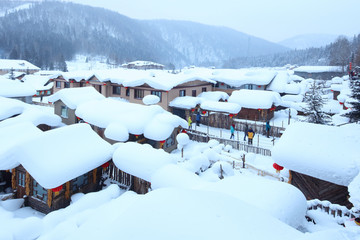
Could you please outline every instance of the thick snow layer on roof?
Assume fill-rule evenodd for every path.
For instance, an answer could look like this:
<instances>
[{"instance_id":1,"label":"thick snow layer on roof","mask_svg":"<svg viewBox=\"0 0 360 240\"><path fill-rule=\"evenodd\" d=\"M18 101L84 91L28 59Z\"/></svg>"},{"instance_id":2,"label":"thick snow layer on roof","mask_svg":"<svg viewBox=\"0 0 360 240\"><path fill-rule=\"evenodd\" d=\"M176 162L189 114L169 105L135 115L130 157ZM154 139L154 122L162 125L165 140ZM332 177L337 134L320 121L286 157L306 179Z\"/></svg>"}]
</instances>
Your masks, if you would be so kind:
<instances>
[{"instance_id":1,"label":"thick snow layer on roof","mask_svg":"<svg viewBox=\"0 0 360 240\"><path fill-rule=\"evenodd\" d=\"M281 98L283 102L287 101L294 102L302 102L304 97L303 95L285 95L281 97Z\"/></svg>"},{"instance_id":2,"label":"thick snow layer on roof","mask_svg":"<svg viewBox=\"0 0 360 240\"><path fill-rule=\"evenodd\" d=\"M103 100L87 102L80 105L76 110L76 115L84 119L84 121L102 128L106 128L113 123L119 124L125 127L130 134L139 135L144 134L145 137L156 141L166 140L172 133L175 128L180 126L184 127L188 126L185 120L166 111L158 105L154 105L148 106L137 104L118 101L111 99L103 99ZM110 133L110 129L107 129L105 136L112 139L113 139L114 135ZM123 136L123 131L121 131L121 136ZM113 128L117 131L119 128Z\"/></svg>"},{"instance_id":3,"label":"thick snow layer on roof","mask_svg":"<svg viewBox=\"0 0 360 240\"><path fill-rule=\"evenodd\" d=\"M99 137L91 128L88 124L74 124L45 132L38 136L30 139L17 146L16 160L21 163L34 179L42 186L47 189L58 187L66 182L84 174L100 166L112 158L113 151L113 147L108 143ZM54 146L60 147L54 153ZM76 143L76 147L71 147L71 143Z\"/></svg>"},{"instance_id":4,"label":"thick snow layer on roof","mask_svg":"<svg viewBox=\"0 0 360 240\"><path fill-rule=\"evenodd\" d=\"M205 239L232 239L236 236L241 236L242 239L253 240L265 239L270 240L292 239L301 237L303 234L253 206L229 195L216 192L195 190L167 188L153 191L145 195L134 195L129 192L103 206L99 211L90 213L85 217L75 219L82 219L81 224L77 225L78 221L71 221L77 226L69 225L65 229L73 229L73 231L67 231L66 239L115 239L119 237L119 231L123 239L146 239L150 237L154 239L192 240ZM116 231L99 231L99 229L116 229ZM142 231L134 231L134 225Z\"/></svg>"},{"instance_id":5,"label":"thick snow layer on roof","mask_svg":"<svg viewBox=\"0 0 360 240\"><path fill-rule=\"evenodd\" d=\"M184 109L190 109L194 108L204 100L202 98L187 96L183 96L185 97L178 97L171 101L169 104L170 107L174 107Z\"/></svg>"},{"instance_id":6,"label":"thick snow layer on roof","mask_svg":"<svg viewBox=\"0 0 360 240\"><path fill-rule=\"evenodd\" d=\"M87 80L94 76L94 71L87 71L83 70L85 71L80 71L62 72L57 74L52 76L52 77L56 77L61 76L66 80L68 81L73 80L79 82L82 80Z\"/></svg>"},{"instance_id":7,"label":"thick snow layer on roof","mask_svg":"<svg viewBox=\"0 0 360 240\"><path fill-rule=\"evenodd\" d=\"M0 127L0 166L0 170L8 170L14 168L19 165L18 159L14 155L20 150L16 146L20 144L21 145L23 141L25 141L41 134L42 134L42 131L29 122L25 122L23 123L15 124L10 126L4 127Z\"/></svg>"},{"instance_id":8,"label":"thick snow layer on roof","mask_svg":"<svg viewBox=\"0 0 360 240\"><path fill-rule=\"evenodd\" d=\"M17 97L32 96L36 94L36 90L35 88L20 81L16 79L14 80L8 79L2 76L0 76L0 96L5 97Z\"/></svg>"},{"instance_id":9,"label":"thick snow layer on roof","mask_svg":"<svg viewBox=\"0 0 360 240\"><path fill-rule=\"evenodd\" d=\"M224 193L237 198L260 209L295 228L297 228L303 224L305 215L307 210L307 204L306 199L302 192L298 189L289 184L277 181L272 181L254 176L236 175L238 176L228 177L215 183L207 186L206 189L213 191Z\"/></svg>"},{"instance_id":10,"label":"thick snow layer on roof","mask_svg":"<svg viewBox=\"0 0 360 240\"><path fill-rule=\"evenodd\" d=\"M291 74L290 76L290 80L296 82L302 82L300 81L304 80L304 78L297 75Z\"/></svg>"},{"instance_id":11,"label":"thick snow layer on roof","mask_svg":"<svg viewBox=\"0 0 360 240\"><path fill-rule=\"evenodd\" d=\"M272 82L271 82L267 88L267 90L276 91L274 92L283 93L296 94L300 94L301 90L301 84L291 83L291 79L289 73L285 71L280 71L276 76Z\"/></svg>"},{"instance_id":12,"label":"thick snow layer on roof","mask_svg":"<svg viewBox=\"0 0 360 240\"><path fill-rule=\"evenodd\" d=\"M349 200L354 206L357 210L360 210L360 174L358 174L349 185L348 188L349 193L350 197Z\"/></svg>"},{"instance_id":13,"label":"thick snow layer on roof","mask_svg":"<svg viewBox=\"0 0 360 240\"><path fill-rule=\"evenodd\" d=\"M69 88L63 89L50 96L48 100L53 103L59 100L60 100L67 106L72 109L76 109L81 103L87 102L93 100L100 100L105 98L104 96L97 91L92 87L82 87L80 88Z\"/></svg>"},{"instance_id":14,"label":"thick snow layer on roof","mask_svg":"<svg viewBox=\"0 0 360 240\"><path fill-rule=\"evenodd\" d=\"M140 178L149 182L151 181L151 176L158 170L164 166L170 164L176 164L175 158L173 156L161 149L154 149L151 145L147 144L142 144L131 142L125 143L120 143L116 146L118 146L113 155L113 160L115 164L119 169L132 175Z\"/></svg>"},{"instance_id":15,"label":"thick snow layer on roof","mask_svg":"<svg viewBox=\"0 0 360 240\"><path fill-rule=\"evenodd\" d=\"M270 91L256 90L250 90L242 89L237 91L233 91L233 92L228 101L229 102L236 103L240 105L241 107L255 109L269 109L274 105L279 106L282 102L281 98L279 94L280 93Z\"/></svg>"},{"instance_id":16,"label":"thick snow layer on roof","mask_svg":"<svg viewBox=\"0 0 360 240\"><path fill-rule=\"evenodd\" d=\"M218 91L211 91L209 92L204 92L200 93L197 97L201 98L205 100L214 101L218 101L222 100L224 101L228 99L229 97L229 96L226 92Z\"/></svg>"},{"instance_id":17,"label":"thick snow layer on roof","mask_svg":"<svg viewBox=\"0 0 360 240\"><path fill-rule=\"evenodd\" d=\"M50 77L49 76L33 75L27 75L22 78L22 79L24 82L26 84L36 89L37 90L50 90L53 86L53 82L51 82L45 86L45 84L49 81Z\"/></svg>"},{"instance_id":18,"label":"thick snow layer on roof","mask_svg":"<svg viewBox=\"0 0 360 240\"><path fill-rule=\"evenodd\" d=\"M0 97L0 127L3 127L18 123L25 122L30 122L37 126L41 124L45 124L52 127L59 126L61 122L61 118L53 113L48 111L44 107L27 104L15 99L12 99Z\"/></svg>"},{"instance_id":19,"label":"thick snow layer on roof","mask_svg":"<svg viewBox=\"0 0 360 240\"><path fill-rule=\"evenodd\" d=\"M241 106L240 105L236 103L224 102L206 101L203 101L200 106L202 107L200 108L206 110L210 111L223 112L227 113L236 114L240 112L241 108Z\"/></svg>"},{"instance_id":20,"label":"thick snow layer on roof","mask_svg":"<svg viewBox=\"0 0 360 240\"><path fill-rule=\"evenodd\" d=\"M183 72L176 74L169 73L168 71L162 70L146 70L128 69L118 68L120 69L99 70L92 73L98 80L102 82L109 81L113 83L121 84L125 87L133 87L140 86L144 84L148 84L152 88L161 90L168 91L178 85L197 80L204 81L210 83L215 84L216 82L206 77L196 73L188 74ZM70 78L71 73L68 73L68 78Z\"/></svg>"},{"instance_id":21,"label":"thick snow layer on roof","mask_svg":"<svg viewBox=\"0 0 360 240\"><path fill-rule=\"evenodd\" d=\"M40 68L32 64L25 60L16 60L4 59L0 59L0 69L9 70L13 69L16 70L40 70Z\"/></svg>"},{"instance_id":22,"label":"thick snow layer on roof","mask_svg":"<svg viewBox=\"0 0 360 240\"><path fill-rule=\"evenodd\" d=\"M153 65L160 66L164 67L164 65L157 63L149 61L134 61L132 62L127 63L122 65L124 66L131 65L142 66L146 66Z\"/></svg>"},{"instance_id":23,"label":"thick snow layer on roof","mask_svg":"<svg viewBox=\"0 0 360 240\"><path fill-rule=\"evenodd\" d=\"M344 80L344 79L339 77L335 77L331 79L331 83L334 84L341 84Z\"/></svg>"},{"instance_id":24,"label":"thick snow layer on roof","mask_svg":"<svg viewBox=\"0 0 360 240\"><path fill-rule=\"evenodd\" d=\"M209 78L218 82L222 82L228 85L235 87L239 87L246 84L262 85L266 85L270 83L272 79L276 76L277 72L273 70L264 68L257 69L219 69L213 70Z\"/></svg>"},{"instance_id":25,"label":"thick snow layer on roof","mask_svg":"<svg viewBox=\"0 0 360 240\"><path fill-rule=\"evenodd\" d=\"M291 170L340 185L347 186L359 172L359 158L360 150L358 147L360 143L360 126L356 124L351 124L339 127L329 126L298 122L289 125L284 133L278 142L274 147L272 151L272 156L275 162Z\"/></svg>"},{"instance_id":26,"label":"thick snow layer on roof","mask_svg":"<svg viewBox=\"0 0 360 240\"><path fill-rule=\"evenodd\" d=\"M343 72L343 71L341 66L301 66L294 69L293 68L294 72L304 72L311 73L328 72Z\"/></svg>"}]
</instances>

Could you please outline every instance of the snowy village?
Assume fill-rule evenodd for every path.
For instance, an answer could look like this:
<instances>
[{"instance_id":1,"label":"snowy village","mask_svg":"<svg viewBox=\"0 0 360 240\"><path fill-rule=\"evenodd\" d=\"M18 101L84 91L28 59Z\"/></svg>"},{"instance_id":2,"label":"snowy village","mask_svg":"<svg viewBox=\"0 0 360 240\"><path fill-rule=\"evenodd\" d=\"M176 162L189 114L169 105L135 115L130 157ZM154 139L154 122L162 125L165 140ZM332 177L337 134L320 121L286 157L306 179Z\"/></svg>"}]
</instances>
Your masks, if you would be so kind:
<instances>
[{"instance_id":1,"label":"snowy village","mask_svg":"<svg viewBox=\"0 0 360 240\"><path fill-rule=\"evenodd\" d=\"M360 34L357 38L357 53L343 62L328 64L284 64L279 66L227 67L196 65L173 66L163 62L150 61L146 57L117 64L101 57L91 57L78 54L71 60L63 59L54 66L39 63L13 51L5 58L0 50L0 159L0 240L107 239L166 239L197 240L201 239L290 240L360 240L360 96ZM29 8L25 6L12 11L17 13Z\"/></svg>"}]
</instances>

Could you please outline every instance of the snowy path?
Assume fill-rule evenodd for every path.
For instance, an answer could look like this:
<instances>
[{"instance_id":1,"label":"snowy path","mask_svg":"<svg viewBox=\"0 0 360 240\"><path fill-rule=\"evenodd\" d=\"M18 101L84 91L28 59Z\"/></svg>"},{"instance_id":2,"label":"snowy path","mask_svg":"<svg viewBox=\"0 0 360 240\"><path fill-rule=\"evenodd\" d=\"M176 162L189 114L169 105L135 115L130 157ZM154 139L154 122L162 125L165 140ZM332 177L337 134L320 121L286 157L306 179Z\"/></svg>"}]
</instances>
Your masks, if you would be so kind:
<instances>
[{"instance_id":1,"label":"snowy path","mask_svg":"<svg viewBox=\"0 0 360 240\"><path fill-rule=\"evenodd\" d=\"M231 135L230 130L226 129L211 127L205 126L207 125L200 124L200 126L196 126L196 124L193 124L193 129L204 133L209 133L209 135L215 136L220 138L229 139ZM272 149L273 145L273 138L268 138L264 135L256 134L254 139L253 142L253 146L262 147L260 148L268 149ZM235 131L235 140L239 140L240 142L244 142L244 132L239 131ZM275 138L275 142L276 144L276 140L279 138ZM246 138L246 142L247 144L247 140Z\"/></svg>"}]
</instances>

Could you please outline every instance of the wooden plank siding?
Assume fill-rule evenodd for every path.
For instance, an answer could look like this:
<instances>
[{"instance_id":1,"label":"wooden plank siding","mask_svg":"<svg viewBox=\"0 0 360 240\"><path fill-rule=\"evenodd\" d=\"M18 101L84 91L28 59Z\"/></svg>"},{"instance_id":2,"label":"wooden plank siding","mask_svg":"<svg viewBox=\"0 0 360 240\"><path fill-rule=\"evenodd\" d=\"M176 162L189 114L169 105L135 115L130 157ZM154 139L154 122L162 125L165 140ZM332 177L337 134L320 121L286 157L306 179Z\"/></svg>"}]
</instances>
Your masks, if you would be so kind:
<instances>
[{"instance_id":1,"label":"wooden plank siding","mask_svg":"<svg viewBox=\"0 0 360 240\"><path fill-rule=\"evenodd\" d=\"M307 200L316 199L323 200L327 200L334 204L338 204L351 208L352 204L348 200L348 195L349 195L347 187L339 185L329 182L316 178L303 174L291 170L291 177L292 175L291 184L293 185L302 191L305 196Z\"/></svg>"}]
</instances>

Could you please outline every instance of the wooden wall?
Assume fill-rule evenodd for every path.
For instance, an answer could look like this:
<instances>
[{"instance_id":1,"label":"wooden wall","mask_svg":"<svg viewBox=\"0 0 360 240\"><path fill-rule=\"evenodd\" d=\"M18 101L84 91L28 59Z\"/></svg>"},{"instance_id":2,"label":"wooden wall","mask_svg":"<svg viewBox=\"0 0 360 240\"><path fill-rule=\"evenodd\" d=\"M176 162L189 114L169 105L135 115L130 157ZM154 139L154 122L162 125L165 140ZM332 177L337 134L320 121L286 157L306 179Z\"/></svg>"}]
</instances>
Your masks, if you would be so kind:
<instances>
[{"instance_id":1,"label":"wooden wall","mask_svg":"<svg viewBox=\"0 0 360 240\"><path fill-rule=\"evenodd\" d=\"M347 187L328 182L320 179L316 178L303 174L297 172L291 171L291 184L300 189L308 200L315 199L323 200L327 200L334 204L339 204L351 208L352 204L348 200L348 195L349 195Z\"/></svg>"}]
</instances>

